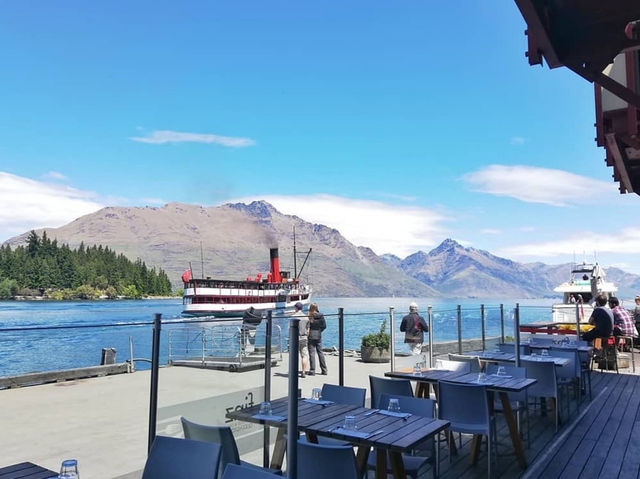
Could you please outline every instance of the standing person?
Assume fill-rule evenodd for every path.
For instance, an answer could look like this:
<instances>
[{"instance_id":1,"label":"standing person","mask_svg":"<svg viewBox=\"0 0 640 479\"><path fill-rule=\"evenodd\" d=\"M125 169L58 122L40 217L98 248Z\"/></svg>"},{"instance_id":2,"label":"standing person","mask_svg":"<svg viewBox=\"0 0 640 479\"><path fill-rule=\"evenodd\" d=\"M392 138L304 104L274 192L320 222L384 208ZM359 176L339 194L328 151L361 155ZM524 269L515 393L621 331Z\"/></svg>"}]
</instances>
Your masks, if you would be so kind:
<instances>
[{"instance_id":1,"label":"standing person","mask_svg":"<svg viewBox=\"0 0 640 479\"><path fill-rule=\"evenodd\" d=\"M242 342L241 346L245 352L251 352L255 346L255 340L256 330L262 320L261 314L255 310L256 309L252 306L243 312L242 327L241 331L242 335Z\"/></svg>"},{"instance_id":2,"label":"standing person","mask_svg":"<svg viewBox=\"0 0 640 479\"><path fill-rule=\"evenodd\" d=\"M315 375L316 365L315 357L316 351L318 358L322 375L327 375L328 373L327 367L322 347L322 332L326 327L326 322L323 314L319 312L318 306L316 303L312 303L309 308L308 315L309 325L308 342L308 346L310 358L310 368L309 375Z\"/></svg>"},{"instance_id":3,"label":"standing person","mask_svg":"<svg viewBox=\"0 0 640 479\"><path fill-rule=\"evenodd\" d=\"M610 309L606 308L607 300L607 295L601 293L595 297L596 306L589 319L589 324L595 325L595 328L583 334L582 339L586 341L591 341L598 337L603 338L607 338L611 336L613 329L614 318Z\"/></svg>"},{"instance_id":4,"label":"standing person","mask_svg":"<svg viewBox=\"0 0 640 479\"><path fill-rule=\"evenodd\" d=\"M403 317L400 327L400 331L405 333L405 337L404 342L409 345L412 355L421 355L424 340L424 332L428 332L428 326L423 317L418 314L418 307L417 303L413 302L409 305L409 314Z\"/></svg>"},{"instance_id":5,"label":"standing person","mask_svg":"<svg viewBox=\"0 0 640 479\"><path fill-rule=\"evenodd\" d=\"M300 377L305 379L306 372L309 371L309 353L308 344L309 320L303 311L303 303L297 302L294 307L295 309L293 317L299 317L299 353L301 360L301 370Z\"/></svg>"}]
</instances>

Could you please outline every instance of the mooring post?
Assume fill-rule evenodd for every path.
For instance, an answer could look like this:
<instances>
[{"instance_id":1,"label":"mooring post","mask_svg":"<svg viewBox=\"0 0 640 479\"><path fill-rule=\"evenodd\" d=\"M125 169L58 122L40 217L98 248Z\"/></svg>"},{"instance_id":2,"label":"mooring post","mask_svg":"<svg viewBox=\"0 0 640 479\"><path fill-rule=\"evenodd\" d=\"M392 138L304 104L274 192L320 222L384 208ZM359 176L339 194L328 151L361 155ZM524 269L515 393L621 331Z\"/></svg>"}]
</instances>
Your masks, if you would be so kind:
<instances>
[{"instance_id":1,"label":"mooring post","mask_svg":"<svg viewBox=\"0 0 640 479\"><path fill-rule=\"evenodd\" d=\"M161 314L157 312L154 316L152 343L152 357L150 391L149 423L148 446L148 452L149 452L156 435L157 409L158 395L159 361L160 340L161 326Z\"/></svg>"},{"instance_id":2,"label":"mooring post","mask_svg":"<svg viewBox=\"0 0 640 479\"><path fill-rule=\"evenodd\" d=\"M481 303L481 326L482 330L481 334L482 340L482 350L485 351L486 347L485 323L485 305Z\"/></svg>"},{"instance_id":3,"label":"mooring post","mask_svg":"<svg viewBox=\"0 0 640 479\"><path fill-rule=\"evenodd\" d=\"M433 313L431 304L428 307L428 324L429 332L428 330L429 352L429 368L433 368Z\"/></svg>"},{"instance_id":4,"label":"mooring post","mask_svg":"<svg viewBox=\"0 0 640 479\"><path fill-rule=\"evenodd\" d=\"M272 332L272 312L271 310L267 312L266 324L265 347L265 375L264 379L265 391L265 396L264 401L270 401L271 397L271 354ZM263 467L268 468L269 464L270 427L266 425L263 428Z\"/></svg>"},{"instance_id":5,"label":"mooring post","mask_svg":"<svg viewBox=\"0 0 640 479\"><path fill-rule=\"evenodd\" d=\"M299 318L294 316L290 319L289 338L289 367L288 390L288 396L289 402L288 406L287 439L287 477L296 479L297 473L298 411L298 365L299 343Z\"/></svg>"},{"instance_id":6,"label":"mooring post","mask_svg":"<svg viewBox=\"0 0 640 479\"><path fill-rule=\"evenodd\" d=\"M394 307L390 307L389 310L390 334L390 343L389 347L390 353L390 371L395 371L395 342L394 319Z\"/></svg>"},{"instance_id":7,"label":"mooring post","mask_svg":"<svg viewBox=\"0 0 640 479\"><path fill-rule=\"evenodd\" d=\"M339 332L339 385L342 386L344 385L344 308L340 307L338 310Z\"/></svg>"},{"instance_id":8,"label":"mooring post","mask_svg":"<svg viewBox=\"0 0 640 479\"><path fill-rule=\"evenodd\" d=\"M457 305L457 323L458 345L458 354L462 354L462 336L461 319L462 321L461 312L461 305Z\"/></svg>"}]
</instances>

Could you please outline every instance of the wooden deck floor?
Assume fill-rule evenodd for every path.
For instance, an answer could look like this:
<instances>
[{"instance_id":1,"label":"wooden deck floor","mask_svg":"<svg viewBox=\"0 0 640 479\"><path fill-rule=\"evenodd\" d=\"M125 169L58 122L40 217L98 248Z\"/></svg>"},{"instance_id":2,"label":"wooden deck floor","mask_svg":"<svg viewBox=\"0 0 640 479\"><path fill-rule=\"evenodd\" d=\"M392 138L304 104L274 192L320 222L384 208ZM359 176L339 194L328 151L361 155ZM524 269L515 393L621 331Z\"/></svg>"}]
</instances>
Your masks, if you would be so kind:
<instances>
[{"instance_id":1,"label":"wooden deck floor","mask_svg":"<svg viewBox=\"0 0 640 479\"><path fill-rule=\"evenodd\" d=\"M571 397L569 417L562 402L560 411L563 420L556 434L553 414L543 415L540 407L530 410L530 444L525 444L528 466L525 471L519 467L514 454L504 419L498 416L498 458L492 469L492 477L497 478L597 478L640 478L640 377L629 372L591 372L593 400L583 397L578 412L575 399ZM479 460L475 466L470 464L470 436L463 435L463 447L450 463L448 451L443 442L441 449L441 477L445 479L487 477L486 441L483 445Z\"/></svg>"}]
</instances>

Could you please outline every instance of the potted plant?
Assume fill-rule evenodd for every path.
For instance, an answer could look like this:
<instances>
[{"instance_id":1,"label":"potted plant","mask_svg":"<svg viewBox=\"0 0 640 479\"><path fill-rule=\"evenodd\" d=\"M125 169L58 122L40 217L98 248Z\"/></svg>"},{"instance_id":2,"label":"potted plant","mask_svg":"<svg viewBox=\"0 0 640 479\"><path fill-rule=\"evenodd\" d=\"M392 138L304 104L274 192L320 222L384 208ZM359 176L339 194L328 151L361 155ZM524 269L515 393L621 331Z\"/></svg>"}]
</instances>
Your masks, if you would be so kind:
<instances>
[{"instance_id":1,"label":"potted plant","mask_svg":"<svg viewBox=\"0 0 640 479\"><path fill-rule=\"evenodd\" d=\"M386 321L382 321L379 332L366 335L362 337L361 350L361 358L363 362L373 362L375 363L390 362L390 352L389 348L390 342L390 335L386 331Z\"/></svg>"}]
</instances>

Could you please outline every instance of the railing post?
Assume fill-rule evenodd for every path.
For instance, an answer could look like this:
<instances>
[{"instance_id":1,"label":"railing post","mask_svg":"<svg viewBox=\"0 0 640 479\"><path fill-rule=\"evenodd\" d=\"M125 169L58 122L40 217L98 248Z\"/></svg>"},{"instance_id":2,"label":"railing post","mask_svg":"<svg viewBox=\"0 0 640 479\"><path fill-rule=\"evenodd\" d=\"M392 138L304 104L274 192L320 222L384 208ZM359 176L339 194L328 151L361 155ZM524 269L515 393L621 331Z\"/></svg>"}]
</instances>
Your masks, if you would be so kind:
<instances>
[{"instance_id":1,"label":"railing post","mask_svg":"<svg viewBox=\"0 0 640 479\"><path fill-rule=\"evenodd\" d=\"M457 305L457 324L458 350L458 354L462 354L462 336L461 319L462 321L461 314L461 305Z\"/></svg>"},{"instance_id":2,"label":"railing post","mask_svg":"<svg viewBox=\"0 0 640 479\"><path fill-rule=\"evenodd\" d=\"M395 342L394 319L394 307L390 307L389 310L390 335L390 343L389 347L390 353L390 370L393 371L395 370Z\"/></svg>"},{"instance_id":3,"label":"railing post","mask_svg":"<svg viewBox=\"0 0 640 479\"><path fill-rule=\"evenodd\" d=\"M151 357L152 361L151 370L150 395L149 420L148 449L149 452L156 435L157 410L158 394L159 359L161 324L161 314L157 313L154 316L153 334L152 341L152 352Z\"/></svg>"},{"instance_id":4,"label":"railing post","mask_svg":"<svg viewBox=\"0 0 640 479\"><path fill-rule=\"evenodd\" d=\"M580 312L579 305L580 304L576 303L576 340L580 340Z\"/></svg>"},{"instance_id":5,"label":"railing post","mask_svg":"<svg viewBox=\"0 0 640 479\"><path fill-rule=\"evenodd\" d=\"M265 374L264 378L265 392L265 401L270 401L271 395L271 351L272 329L272 312L271 310L267 312L266 325L265 350ZM269 464L270 427L266 425L263 428L263 467L268 468Z\"/></svg>"},{"instance_id":6,"label":"railing post","mask_svg":"<svg viewBox=\"0 0 640 479\"><path fill-rule=\"evenodd\" d=\"M504 305L502 304L500 304L500 313L501 333L501 343L505 343L504 324Z\"/></svg>"},{"instance_id":7,"label":"railing post","mask_svg":"<svg viewBox=\"0 0 640 479\"><path fill-rule=\"evenodd\" d=\"M202 363L203 367L205 365L206 351L206 332L204 326L201 331L201 335L202 353Z\"/></svg>"},{"instance_id":8,"label":"railing post","mask_svg":"<svg viewBox=\"0 0 640 479\"><path fill-rule=\"evenodd\" d=\"M339 341L339 385L342 386L344 385L344 308L340 307L338 310Z\"/></svg>"},{"instance_id":9,"label":"railing post","mask_svg":"<svg viewBox=\"0 0 640 479\"><path fill-rule=\"evenodd\" d=\"M299 340L299 318L293 316L290 321L289 336L289 365L288 394L289 402L288 406L287 439L287 477L296 479L297 475L297 449L298 433L297 429L298 425L298 368Z\"/></svg>"},{"instance_id":10,"label":"railing post","mask_svg":"<svg viewBox=\"0 0 640 479\"><path fill-rule=\"evenodd\" d=\"M133 349L133 343L132 336L129 336L129 349L130 359L129 372L135 372L135 367Z\"/></svg>"},{"instance_id":11,"label":"railing post","mask_svg":"<svg viewBox=\"0 0 640 479\"><path fill-rule=\"evenodd\" d=\"M429 345L429 368L433 368L433 314L432 307L430 304L428 307L428 325L429 329L428 333Z\"/></svg>"},{"instance_id":12,"label":"railing post","mask_svg":"<svg viewBox=\"0 0 640 479\"><path fill-rule=\"evenodd\" d=\"M481 304L481 325L482 333L481 331L482 343L482 350L485 351L486 347L485 323L485 308L484 304Z\"/></svg>"},{"instance_id":13,"label":"railing post","mask_svg":"<svg viewBox=\"0 0 640 479\"><path fill-rule=\"evenodd\" d=\"M515 366L520 368L520 331L519 326L520 322L519 309L519 303L516 303L514 318L514 329L515 351Z\"/></svg>"}]
</instances>

